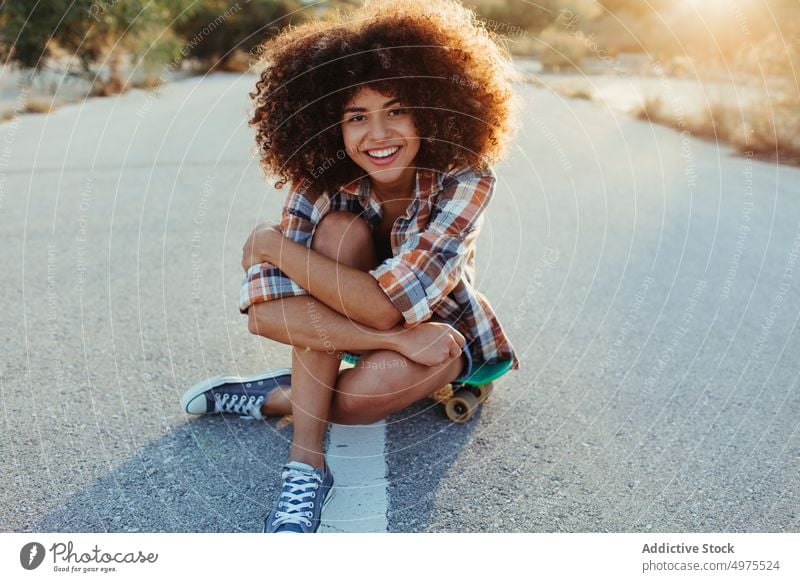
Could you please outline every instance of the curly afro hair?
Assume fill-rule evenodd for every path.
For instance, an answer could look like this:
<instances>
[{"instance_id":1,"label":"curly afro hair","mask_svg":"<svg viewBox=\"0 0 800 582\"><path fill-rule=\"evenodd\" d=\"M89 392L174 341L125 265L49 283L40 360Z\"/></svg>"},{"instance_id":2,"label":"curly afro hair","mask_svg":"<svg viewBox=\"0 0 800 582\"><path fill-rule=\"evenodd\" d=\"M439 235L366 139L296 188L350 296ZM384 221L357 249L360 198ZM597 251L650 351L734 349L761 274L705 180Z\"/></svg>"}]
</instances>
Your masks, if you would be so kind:
<instances>
[{"instance_id":1,"label":"curly afro hair","mask_svg":"<svg viewBox=\"0 0 800 582\"><path fill-rule=\"evenodd\" d=\"M334 192L365 174L345 153L341 130L343 109L360 88L368 86L379 93L399 98L411 111L421 143L415 163L418 167L444 171L452 167L470 166L482 172L501 158L514 128L514 99L512 85L516 78L507 50L475 15L455 0L373 0L348 12L283 30L280 34L260 46L259 64L264 66L251 97L256 105L248 125L255 127L259 159L267 176L278 176L277 189L289 182L299 185L310 195Z\"/></svg>"}]
</instances>

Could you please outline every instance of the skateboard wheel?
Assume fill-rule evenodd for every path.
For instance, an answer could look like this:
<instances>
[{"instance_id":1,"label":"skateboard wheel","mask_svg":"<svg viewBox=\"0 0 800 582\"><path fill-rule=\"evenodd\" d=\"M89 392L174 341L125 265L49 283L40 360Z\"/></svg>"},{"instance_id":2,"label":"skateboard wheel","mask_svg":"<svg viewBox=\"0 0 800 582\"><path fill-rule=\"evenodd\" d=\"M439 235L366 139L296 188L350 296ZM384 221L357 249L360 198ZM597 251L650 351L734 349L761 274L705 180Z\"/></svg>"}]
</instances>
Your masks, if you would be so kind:
<instances>
[{"instance_id":1,"label":"skateboard wheel","mask_svg":"<svg viewBox=\"0 0 800 582\"><path fill-rule=\"evenodd\" d=\"M459 390L472 393L476 397L478 404L482 404L486 400L490 394L492 390L492 383L481 385L465 385L459 386Z\"/></svg>"},{"instance_id":2,"label":"skateboard wheel","mask_svg":"<svg viewBox=\"0 0 800 582\"><path fill-rule=\"evenodd\" d=\"M493 388L493 383L489 381L489 383L478 386L470 386L470 390L476 397L478 401L478 404L482 404L488 397L491 393Z\"/></svg>"},{"instance_id":3,"label":"skateboard wheel","mask_svg":"<svg viewBox=\"0 0 800 582\"><path fill-rule=\"evenodd\" d=\"M445 405L445 412L450 420L457 423L466 423L472 416L479 403L477 398L471 391L461 390L456 393Z\"/></svg>"}]
</instances>

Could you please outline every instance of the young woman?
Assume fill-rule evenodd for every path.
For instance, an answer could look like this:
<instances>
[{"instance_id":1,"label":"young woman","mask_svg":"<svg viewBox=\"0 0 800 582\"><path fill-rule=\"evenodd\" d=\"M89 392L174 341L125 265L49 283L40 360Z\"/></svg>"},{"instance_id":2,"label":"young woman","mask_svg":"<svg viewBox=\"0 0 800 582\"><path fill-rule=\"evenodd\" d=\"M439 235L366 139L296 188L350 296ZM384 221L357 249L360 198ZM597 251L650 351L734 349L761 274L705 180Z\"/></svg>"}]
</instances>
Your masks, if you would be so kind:
<instances>
[{"instance_id":1,"label":"young woman","mask_svg":"<svg viewBox=\"0 0 800 582\"><path fill-rule=\"evenodd\" d=\"M255 416L293 414L294 435L278 504L265 521L264 532L314 532L319 526L321 511L332 493L333 477L325 462L323 439L328 423L363 424L375 422L455 381L469 377L477 367L506 361L518 368L517 356L486 298L474 289L474 253L483 213L492 196L496 178L491 166L502 154L512 128L512 69L506 54L471 12L452 0L371 2L347 15L287 30L263 46L264 70L251 96L256 105L252 120L264 169L279 178L276 187L291 184L279 226L268 223L257 226L244 245L241 311L248 314L250 332L293 346L291 370L278 370L248 378L216 378L199 384L184 394L183 405L189 413L233 412ZM357 364L340 372L342 357Z\"/></svg>"}]
</instances>

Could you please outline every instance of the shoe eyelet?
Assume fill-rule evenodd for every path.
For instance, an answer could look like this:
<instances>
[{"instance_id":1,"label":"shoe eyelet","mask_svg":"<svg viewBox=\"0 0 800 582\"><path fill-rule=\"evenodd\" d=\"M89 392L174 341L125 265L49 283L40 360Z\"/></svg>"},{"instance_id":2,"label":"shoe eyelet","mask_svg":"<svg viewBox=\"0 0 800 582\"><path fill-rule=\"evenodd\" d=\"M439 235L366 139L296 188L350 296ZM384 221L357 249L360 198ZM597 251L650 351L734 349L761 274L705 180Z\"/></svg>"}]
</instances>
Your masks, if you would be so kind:
<instances>
[{"instance_id":1,"label":"shoe eyelet","mask_svg":"<svg viewBox=\"0 0 800 582\"><path fill-rule=\"evenodd\" d=\"M314 492L312 492L311 495L312 498L315 498L316 497L316 493Z\"/></svg>"},{"instance_id":2,"label":"shoe eyelet","mask_svg":"<svg viewBox=\"0 0 800 582\"><path fill-rule=\"evenodd\" d=\"M310 508L314 509L313 508L314 506L314 502L310 502Z\"/></svg>"},{"instance_id":3,"label":"shoe eyelet","mask_svg":"<svg viewBox=\"0 0 800 582\"><path fill-rule=\"evenodd\" d=\"M309 527L313 526L312 525L312 522L308 521L306 521L306 525Z\"/></svg>"},{"instance_id":4,"label":"shoe eyelet","mask_svg":"<svg viewBox=\"0 0 800 582\"><path fill-rule=\"evenodd\" d=\"M251 386L250 382L249 384L248 382L246 385L247 388L250 388Z\"/></svg>"}]
</instances>

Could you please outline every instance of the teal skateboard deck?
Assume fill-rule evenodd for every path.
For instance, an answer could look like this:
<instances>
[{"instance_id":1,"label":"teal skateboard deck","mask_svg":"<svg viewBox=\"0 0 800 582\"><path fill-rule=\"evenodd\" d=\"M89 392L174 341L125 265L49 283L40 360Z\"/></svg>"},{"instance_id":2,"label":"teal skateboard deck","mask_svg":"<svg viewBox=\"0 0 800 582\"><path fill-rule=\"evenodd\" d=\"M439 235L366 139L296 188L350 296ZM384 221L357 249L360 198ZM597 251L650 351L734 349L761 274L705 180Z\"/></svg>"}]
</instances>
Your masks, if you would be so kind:
<instances>
[{"instance_id":1,"label":"teal skateboard deck","mask_svg":"<svg viewBox=\"0 0 800 582\"><path fill-rule=\"evenodd\" d=\"M472 386L480 386L492 382L507 373L512 367L513 361L509 360L507 361L491 364L481 364L473 371L468 378L465 379L460 383Z\"/></svg>"},{"instance_id":2,"label":"teal skateboard deck","mask_svg":"<svg viewBox=\"0 0 800 582\"><path fill-rule=\"evenodd\" d=\"M479 365L467 378L444 387L441 391L442 395L434 397L444 405L445 413L450 420L459 424L467 422L474 414L477 409L488 397L493 389L493 382L505 374L511 369L513 363L511 360L497 363Z\"/></svg>"}]
</instances>

